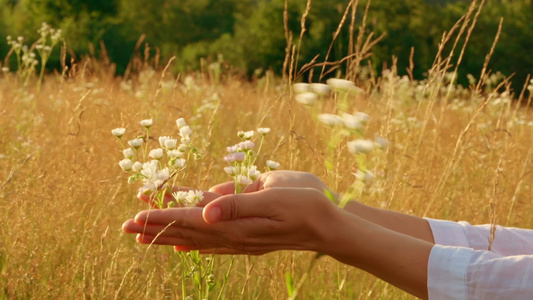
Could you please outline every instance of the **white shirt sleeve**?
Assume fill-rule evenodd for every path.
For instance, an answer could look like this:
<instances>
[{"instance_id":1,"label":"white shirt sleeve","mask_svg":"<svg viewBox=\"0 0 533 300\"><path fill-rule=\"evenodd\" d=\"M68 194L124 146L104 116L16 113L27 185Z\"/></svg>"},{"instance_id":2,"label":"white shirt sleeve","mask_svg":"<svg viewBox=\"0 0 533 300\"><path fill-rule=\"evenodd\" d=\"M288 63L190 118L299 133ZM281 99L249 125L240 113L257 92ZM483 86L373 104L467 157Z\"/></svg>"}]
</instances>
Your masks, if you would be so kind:
<instances>
[{"instance_id":1,"label":"white shirt sleeve","mask_svg":"<svg viewBox=\"0 0 533 300\"><path fill-rule=\"evenodd\" d=\"M491 252L487 250L490 233L490 225L473 226L466 222L456 222L428 219L434 236L435 244L431 251L428 266L428 299L533 299L533 230L499 227L497 228Z\"/></svg>"},{"instance_id":2,"label":"white shirt sleeve","mask_svg":"<svg viewBox=\"0 0 533 300\"><path fill-rule=\"evenodd\" d=\"M489 251L475 250L470 248L439 245L435 244L431 251L428 266L428 295L430 300L453 299L463 300L474 299L508 299L518 300L533 299L533 255L524 255L504 256Z\"/></svg>"},{"instance_id":3,"label":"white shirt sleeve","mask_svg":"<svg viewBox=\"0 0 533 300\"><path fill-rule=\"evenodd\" d=\"M434 238L436 244L452 246L468 247L477 250L488 250L490 233L490 225L478 225L474 226L466 222L457 222L429 219L425 219L429 222ZM495 233L495 238L492 245L491 252L503 255L524 255L533 254L533 230L498 226Z\"/></svg>"}]
</instances>

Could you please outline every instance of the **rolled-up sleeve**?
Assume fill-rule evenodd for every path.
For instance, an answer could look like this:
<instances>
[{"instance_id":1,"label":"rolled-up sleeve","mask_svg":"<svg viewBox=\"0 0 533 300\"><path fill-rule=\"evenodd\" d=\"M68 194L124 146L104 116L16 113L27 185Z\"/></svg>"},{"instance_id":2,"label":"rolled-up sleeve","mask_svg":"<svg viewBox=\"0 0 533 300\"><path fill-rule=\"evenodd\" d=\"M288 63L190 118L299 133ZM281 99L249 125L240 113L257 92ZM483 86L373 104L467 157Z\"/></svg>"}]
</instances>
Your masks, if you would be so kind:
<instances>
[{"instance_id":1,"label":"rolled-up sleeve","mask_svg":"<svg viewBox=\"0 0 533 300\"><path fill-rule=\"evenodd\" d=\"M434 240L436 244L454 246L468 247L477 250L488 250L491 225L472 225L467 222L456 222L432 219L426 219L429 223L433 234ZM533 254L533 230L509 227L496 226L495 237L490 251L502 255L528 255Z\"/></svg>"},{"instance_id":2,"label":"rolled-up sleeve","mask_svg":"<svg viewBox=\"0 0 533 300\"><path fill-rule=\"evenodd\" d=\"M428 299L533 299L533 230L497 226L491 251L488 251L490 232L490 225L471 225L466 222L456 222L428 219L434 238L435 244L431 251L428 263Z\"/></svg>"},{"instance_id":3,"label":"rolled-up sleeve","mask_svg":"<svg viewBox=\"0 0 533 300\"><path fill-rule=\"evenodd\" d=\"M533 299L533 255L526 255L504 256L488 251L475 250L471 248L437 245L432 248L428 264L428 293L429 299L523 299Z\"/></svg>"}]
</instances>

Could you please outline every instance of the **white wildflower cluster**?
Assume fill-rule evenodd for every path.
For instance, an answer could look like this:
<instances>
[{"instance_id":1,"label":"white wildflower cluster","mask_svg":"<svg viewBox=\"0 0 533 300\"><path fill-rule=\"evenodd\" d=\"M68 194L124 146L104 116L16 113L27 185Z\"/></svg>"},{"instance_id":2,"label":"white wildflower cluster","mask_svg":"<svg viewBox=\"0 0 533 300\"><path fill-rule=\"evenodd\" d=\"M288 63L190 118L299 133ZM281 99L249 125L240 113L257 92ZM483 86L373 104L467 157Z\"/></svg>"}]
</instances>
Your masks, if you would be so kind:
<instances>
[{"instance_id":1,"label":"white wildflower cluster","mask_svg":"<svg viewBox=\"0 0 533 300\"><path fill-rule=\"evenodd\" d=\"M153 119L147 119L140 121L140 125L145 129L147 135L134 138L127 141L127 146L123 141L123 137L126 132L126 128L116 128L110 131L120 140L123 149L122 151L124 158L119 162L119 166L125 171L131 174L128 180L129 184L138 181L142 181L143 185L140 189L140 192L146 195L156 195L154 202L162 209L164 195L169 188L175 184L177 174L182 173L186 168L188 159L192 156L195 158L199 157L197 150L191 143L192 131L183 118L178 118L176 122L179 132L180 139L167 136L162 136L158 138L159 144L155 147L149 150L150 132L150 128L153 124ZM195 203L190 196L185 198L180 194L181 199L176 198L177 203L184 205ZM197 193L194 197L201 200L201 195ZM169 184L170 179L175 182ZM168 206L176 204L172 202Z\"/></svg>"},{"instance_id":2,"label":"white wildflower cluster","mask_svg":"<svg viewBox=\"0 0 533 300\"><path fill-rule=\"evenodd\" d=\"M301 83L293 84L293 90L296 94L295 98L297 102L307 106L314 106L321 98L331 95L337 99L337 106L340 114L322 113L316 113L318 121L332 128L333 132L329 135L328 150L326 157L326 166L329 170L335 165L332 160L336 157L335 153L345 140L348 139L346 145L349 152L355 155L358 167L355 183L360 182L367 185L371 184L375 176L367 167L367 156L375 149L386 149L390 143L387 139L381 137L371 140L364 138L364 131L366 126L370 119L369 115L363 112L347 113L348 109L351 105L350 103L355 95L364 93L364 90L358 87L351 81L343 79L333 78L327 80L327 84L311 83L313 84Z\"/></svg>"},{"instance_id":3,"label":"white wildflower cluster","mask_svg":"<svg viewBox=\"0 0 533 300\"><path fill-rule=\"evenodd\" d=\"M203 200L204 196L203 192L199 190L191 190L187 191L177 191L173 193L172 194L172 195L175 200L179 205L187 207L191 207L196 206Z\"/></svg>"},{"instance_id":4,"label":"white wildflower cluster","mask_svg":"<svg viewBox=\"0 0 533 300\"><path fill-rule=\"evenodd\" d=\"M261 141L256 153L254 150L255 144L252 140L255 133L254 131L239 131L237 135L242 141L232 146L227 147L228 154L224 157L225 161L232 165L224 168L225 172L232 177L235 183L235 192L240 193L249 185L261 175L261 173L257 168L255 162L264 142L265 136L270 132L270 128L258 128L257 131L261 136ZM278 169L281 165L279 163L271 160L266 160L266 170L270 171Z\"/></svg>"}]
</instances>

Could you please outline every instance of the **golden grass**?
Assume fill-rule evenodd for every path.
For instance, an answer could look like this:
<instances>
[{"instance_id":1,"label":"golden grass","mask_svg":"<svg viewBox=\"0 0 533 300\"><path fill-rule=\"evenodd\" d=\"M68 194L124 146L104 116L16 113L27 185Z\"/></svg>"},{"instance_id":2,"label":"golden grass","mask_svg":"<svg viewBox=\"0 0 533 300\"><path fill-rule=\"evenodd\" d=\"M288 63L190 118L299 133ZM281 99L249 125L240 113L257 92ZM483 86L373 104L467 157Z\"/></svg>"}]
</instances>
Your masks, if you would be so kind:
<instances>
[{"instance_id":1,"label":"golden grass","mask_svg":"<svg viewBox=\"0 0 533 300\"><path fill-rule=\"evenodd\" d=\"M148 247L136 244L133 236L122 234L121 223L148 206L135 199L135 187L129 186L117 163L121 158L120 146L109 130L123 125L128 128L128 137L141 133L138 121L145 118L154 118L153 134L158 135L175 135L175 118L184 117L193 125L197 144L206 157L192 166L186 185L204 188L227 179L222 169L225 146L236 143L236 130L250 130L260 127L271 127L263 157L278 160L284 168L314 172L330 185L341 191L352 181L355 164L343 145L339 148L336 169L328 174L324 166L324 156L329 130L312 118L309 111L293 102L284 83L265 77L254 83L228 78L216 85L208 75L196 74L196 89L184 89L183 81L148 69L134 79L130 90L121 88L121 79L102 74L63 80L54 76L48 76L39 94L18 87L14 75L0 78L0 172L0 299L148 299L179 298L181 294L181 266L179 258L169 247ZM492 91L476 94L454 88L452 98L431 92L434 86L402 79L392 72L382 77L377 87L353 98L351 109L370 113L367 136L372 138L374 133L392 140L392 145L385 153L373 156L371 163L377 176L376 183L359 199L364 203L422 216L486 223L496 220L500 225L533 227L531 153L533 134L530 111L523 107L518 107L505 96ZM237 257L222 299L286 299L285 274L290 271L298 281L313 254L297 252L278 252L259 257ZM301 292L302 299L395 299L411 297L371 276L328 258L321 258ZM210 98L215 92L220 98L220 108L197 113L204 99ZM216 276L220 286L229 263L229 257L217 257ZM325 109L333 111L337 108L331 98ZM215 287L214 300L220 290Z\"/></svg>"}]
</instances>

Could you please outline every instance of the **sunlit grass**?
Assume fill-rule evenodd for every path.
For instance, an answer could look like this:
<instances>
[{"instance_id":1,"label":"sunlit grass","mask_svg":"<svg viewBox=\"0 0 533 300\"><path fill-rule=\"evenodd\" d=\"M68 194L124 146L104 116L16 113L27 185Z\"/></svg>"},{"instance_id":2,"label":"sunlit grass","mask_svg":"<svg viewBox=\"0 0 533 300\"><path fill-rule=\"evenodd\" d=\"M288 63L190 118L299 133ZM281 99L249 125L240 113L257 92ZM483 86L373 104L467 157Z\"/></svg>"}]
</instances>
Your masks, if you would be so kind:
<instances>
[{"instance_id":1,"label":"sunlit grass","mask_svg":"<svg viewBox=\"0 0 533 300\"><path fill-rule=\"evenodd\" d=\"M270 127L262 153L264 160L273 157L286 169L309 171L318 175L331 187L341 192L353 182L356 165L343 142L332 172L325 168L328 128L319 123L309 111L290 97L289 89L284 82L265 77L253 83L227 77L217 84L206 74L195 74L187 80L147 69L129 83L102 73L66 79L51 75L46 77L39 93L33 87L23 88L12 74L0 75L0 242L0 298L45 299L89 298L96 299L176 299L181 297L181 265L179 256L167 247L137 245L132 236L121 233L121 223L148 206L138 200L118 164L122 153L110 130L120 126L142 135L139 120L154 118L154 131L166 135L176 135L175 118L185 117L195 132L201 132L205 139L195 142L205 157L190 166L184 185L205 189L229 178L224 171L226 147L234 143L236 131ZM392 141L387 151L371 160L376 178L373 185L358 199L367 204L422 216L489 224L494 218L500 225L533 227L531 155L533 132L531 109L517 106L508 96L490 90L479 93L456 89L450 98L431 92L436 88L431 84L413 82L390 73L376 86L352 98L348 110L365 112L371 116L366 131L371 138L375 133ZM287 297L284 274L289 273L298 281L313 257L311 252L278 252L259 257L237 256L220 299L282 299ZM364 273L323 256L318 262L300 293L302 299L399 299L412 297ZM220 287L230 263L230 257L216 257L215 276ZM324 109L334 113L336 102L324 104ZM218 110L208 105L215 97L219 103ZM221 291L216 288L211 298L216 299Z\"/></svg>"}]
</instances>

